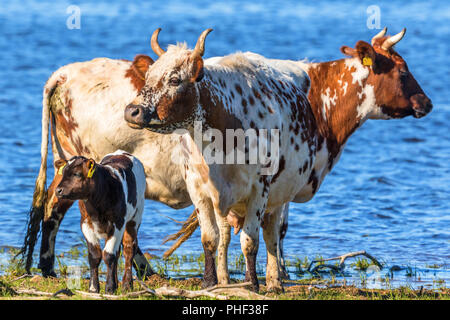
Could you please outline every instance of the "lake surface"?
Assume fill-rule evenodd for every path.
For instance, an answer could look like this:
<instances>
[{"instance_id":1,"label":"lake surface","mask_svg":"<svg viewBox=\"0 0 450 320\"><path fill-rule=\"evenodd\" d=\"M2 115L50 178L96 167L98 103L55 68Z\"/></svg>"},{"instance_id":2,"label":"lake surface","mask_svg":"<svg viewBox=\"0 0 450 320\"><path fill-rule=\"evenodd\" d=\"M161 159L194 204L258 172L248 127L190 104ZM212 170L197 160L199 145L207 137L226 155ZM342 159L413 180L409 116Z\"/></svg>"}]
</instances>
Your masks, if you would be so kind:
<instances>
[{"instance_id":1,"label":"lake surface","mask_svg":"<svg viewBox=\"0 0 450 320\"><path fill-rule=\"evenodd\" d=\"M330 1L286 1L267 4L251 1L158 1L141 4L129 1L76 1L81 10L81 29L68 30L66 23L70 1L2 1L0 9L0 238L0 246L18 247L22 244L28 211L40 162L41 105L43 85L54 70L68 63L102 57L132 60L138 52L153 55L149 43L150 35L158 26L163 28L160 38L161 45L185 41L193 47L199 34L209 26L215 30L207 39L205 57L224 55L237 51L253 51L272 58L323 61L342 58L339 48L343 45L353 46L359 40L369 41L378 31L367 28L367 9L373 1L346 1L344 5ZM305 204L291 204L285 251L288 259L321 256L325 258L352 251L365 250L386 263L387 267L400 266L393 278L400 284L408 283L407 266L414 269L421 279L429 285L450 280L450 133L450 66L450 8L446 1L409 1L406 9L403 1L378 2L382 27L387 25L392 35L406 26L408 32L397 48L421 86L434 103L434 110L426 117L419 120L412 118L387 121L369 121L350 138L340 161L326 179L314 199ZM156 202L147 201L139 238L141 249L159 256L170 244L162 245L160 240L180 227L166 216L183 221L192 211L192 207L176 211ZM66 214L57 239L57 253L61 253L82 242L78 209L76 205ZM198 229L192 238L179 249L178 254L202 253ZM240 255L239 236L233 236L229 254ZM261 272L265 259L265 248L262 240L258 258ZM350 277L358 278L358 274L350 272ZM292 269L291 278L297 277Z\"/></svg>"}]
</instances>

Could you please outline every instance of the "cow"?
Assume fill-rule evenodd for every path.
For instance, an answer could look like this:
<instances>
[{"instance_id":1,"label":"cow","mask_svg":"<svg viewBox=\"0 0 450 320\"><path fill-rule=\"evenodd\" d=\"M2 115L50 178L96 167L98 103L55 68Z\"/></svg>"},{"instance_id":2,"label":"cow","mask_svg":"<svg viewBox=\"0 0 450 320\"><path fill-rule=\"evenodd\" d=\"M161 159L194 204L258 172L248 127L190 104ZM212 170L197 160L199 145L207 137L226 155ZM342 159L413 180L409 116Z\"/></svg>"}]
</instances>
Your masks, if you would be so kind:
<instances>
[{"instance_id":1,"label":"cow","mask_svg":"<svg viewBox=\"0 0 450 320\"><path fill-rule=\"evenodd\" d=\"M50 185L46 189L47 171L48 141L50 136L54 163L61 159L66 160L78 155L93 159L98 162L106 155L120 149L136 156L143 163L147 180L145 198L163 203L174 209L181 209L192 205L186 186L181 167L171 161L169 156L173 148L179 145L178 136L157 134L147 130L132 129L123 118L125 107L133 100L144 85L146 71L153 61L149 56L140 54L132 61L97 58L90 61L73 63L59 68L48 78L43 91L41 157L39 173L36 180L33 198L22 254L27 271L30 272L34 247L42 224L41 242L38 265L44 277L57 277L54 269L56 236L65 214L73 204L74 200L57 198L55 190L61 179L56 170ZM150 275L154 272L138 246L133 266L138 268L138 275ZM223 284L229 280L225 262L218 266L219 278ZM226 239L230 226L224 222L222 239Z\"/></svg>"},{"instance_id":2,"label":"cow","mask_svg":"<svg viewBox=\"0 0 450 320\"><path fill-rule=\"evenodd\" d=\"M190 50L183 44L169 46L166 52L160 48L159 58L147 71L145 84L136 98L125 110L125 119L133 125L159 133L179 134L184 164L186 185L191 199L197 211L201 232L201 239L205 255L205 263L211 267L205 270L204 285L209 286L218 283L214 258L220 239L219 223L226 217L229 211L244 219L240 237L242 250L246 261L246 280L251 282L251 290L259 291L259 285L256 273L256 259L258 247L260 225L264 220L264 213L293 200L307 183L316 162L317 130L313 114L307 98L310 80L306 72L293 61L271 60L258 55L249 56L238 53L227 56L212 64L205 64L203 60L205 37L213 30L207 29L200 36L194 49ZM201 131L207 134L208 128L213 128L225 138L228 129L234 132L253 130L258 132L256 139L247 147L234 142L225 148L227 154L239 149L245 152L246 163L237 162L224 164L219 161L207 161L203 155L203 145L197 146L195 140L196 126L201 126ZM277 264L277 241L266 241L268 252L268 264ZM270 159L269 163L261 159L255 163L248 162L253 147L264 145L260 151ZM267 130L276 136L276 146L269 148L263 141L268 137L260 130ZM268 274L268 278L279 276Z\"/></svg>"},{"instance_id":3,"label":"cow","mask_svg":"<svg viewBox=\"0 0 450 320\"><path fill-rule=\"evenodd\" d=\"M122 290L131 290L133 286L132 275L132 267L134 255L137 251L137 234L141 223L144 206L144 196L146 185L146 179L143 165L137 158L126 152L119 150L106 156L97 164L94 159L89 159L82 156L76 156L67 161L62 159L56 161L55 168L61 176L61 180L55 190L57 199L79 200L79 206L81 214L81 228L87 244L90 270L90 279L89 292L99 293L98 268L102 258L107 267L106 285L105 289L106 293L114 293L117 288L117 267L121 243L123 243L123 255L125 260ZM104 249L101 251L100 244L101 239L105 241Z\"/></svg>"},{"instance_id":4,"label":"cow","mask_svg":"<svg viewBox=\"0 0 450 320\"><path fill-rule=\"evenodd\" d=\"M306 183L291 201L301 203L309 201L319 189L323 180L337 162L349 137L368 119L396 119L412 116L419 119L432 111L432 104L415 79L404 60L392 47L405 36L406 29L391 37L386 36L387 29L385 28L371 39L371 44L364 41L358 41L354 49L347 46L341 47L341 52L350 57L343 59L318 63L295 62L307 72L311 81L311 87L308 93L308 97L314 117L316 142L316 158ZM282 206L274 209L268 214L264 229L265 238L278 241L279 267L284 270L282 243L287 230L288 202ZM274 270L267 270L267 275L272 274L275 278L266 277L268 288L277 291L283 289L276 272L277 264L273 263L267 266ZM189 233L180 232L184 242L195 229L195 211L190 218ZM243 221L230 212L228 219L239 231L243 226ZM243 54L250 59L260 57L252 53ZM218 264L227 253L219 252ZM299 168L299 174L308 169L308 165ZM299 147L296 141L291 147L295 150ZM288 176L287 172L282 172L279 177ZM172 247L169 253L177 248ZM183 242L178 241L176 247Z\"/></svg>"},{"instance_id":5,"label":"cow","mask_svg":"<svg viewBox=\"0 0 450 320\"><path fill-rule=\"evenodd\" d=\"M98 162L106 155L120 149L133 154L143 162L147 179L145 198L162 202L173 208L183 208L192 204L185 189L184 181L175 166L167 167L168 161L160 151L170 147L176 143L171 137L155 134L145 130L132 130L123 119L124 108L135 98L144 83L145 72L153 60L145 55L137 55L133 61L99 58L89 61L70 64L62 67L53 73L44 87L42 121L41 164L35 187L27 234L23 249L27 270L31 266L33 249L42 220L42 233L39 266L44 276L54 276L55 240L59 227L66 212L73 205L73 200L56 198L55 189L61 178L57 171L47 191L46 186L49 122L51 125L50 133L54 161L80 155ZM140 269L140 274L153 272L139 248L134 260Z\"/></svg>"}]
</instances>

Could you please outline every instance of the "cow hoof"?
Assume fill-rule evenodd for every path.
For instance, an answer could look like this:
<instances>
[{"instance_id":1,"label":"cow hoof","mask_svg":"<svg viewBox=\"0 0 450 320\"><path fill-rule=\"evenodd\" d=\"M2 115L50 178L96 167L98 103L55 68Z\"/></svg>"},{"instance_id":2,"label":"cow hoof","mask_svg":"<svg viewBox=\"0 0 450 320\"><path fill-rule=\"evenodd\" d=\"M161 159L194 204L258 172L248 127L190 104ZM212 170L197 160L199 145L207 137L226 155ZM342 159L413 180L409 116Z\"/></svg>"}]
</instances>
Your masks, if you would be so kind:
<instances>
[{"instance_id":1,"label":"cow hoof","mask_svg":"<svg viewBox=\"0 0 450 320\"><path fill-rule=\"evenodd\" d=\"M105 290L106 294L111 294L111 295L115 294L116 288L112 287L106 287Z\"/></svg>"},{"instance_id":2,"label":"cow hoof","mask_svg":"<svg viewBox=\"0 0 450 320\"><path fill-rule=\"evenodd\" d=\"M126 282L122 283L122 291L127 292L129 292L133 290L133 286L131 282Z\"/></svg>"},{"instance_id":3,"label":"cow hoof","mask_svg":"<svg viewBox=\"0 0 450 320\"><path fill-rule=\"evenodd\" d=\"M55 270L40 270L42 271L42 275L44 278L48 278L52 277L53 278L57 278L57 276L55 272L53 271Z\"/></svg>"},{"instance_id":4,"label":"cow hoof","mask_svg":"<svg viewBox=\"0 0 450 320\"><path fill-rule=\"evenodd\" d=\"M230 282L228 278L223 278L225 279L218 280L218 284L221 285L225 285L225 286L230 284Z\"/></svg>"},{"instance_id":5,"label":"cow hoof","mask_svg":"<svg viewBox=\"0 0 450 320\"><path fill-rule=\"evenodd\" d=\"M216 285L217 285L217 280L212 279L206 280L204 279L202 282L202 288L204 289L212 287Z\"/></svg>"},{"instance_id":6,"label":"cow hoof","mask_svg":"<svg viewBox=\"0 0 450 320\"><path fill-rule=\"evenodd\" d=\"M280 273L280 277L285 280L289 280L290 278L290 277L287 271L286 270L282 270Z\"/></svg>"},{"instance_id":7,"label":"cow hoof","mask_svg":"<svg viewBox=\"0 0 450 320\"><path fill-rule=\"evenodd\" d=\"M284 293L284 288L281 286L268 286L267 288L267 292L270 293L279 294Z\"/></svg>"},{"instance_id":8,"label":"cow hoof","mask_svg":"<svg viewBox=\"0 0 450 320\"><path fill-rule=\"evenodd\" d=\"M99 293L100 291L100 287L98 282L99 281L95 282L91 280L89 286L89 292L94 293Z\"/></svg>"},{"instance_id":9,"label":"cow hoof","mask_svg":"<svg viewBox=\"0 0 450 320\"><path fill-rule=\"evenodd\" d=\"M250 284L252 285L248 286L248 289L253 292L258 293L259 291L259 284Z\"/></svg>"},{"instance_id":10,"label":"cow hoof","mask_svg":"<svg viewBox=\"0 0 450 320\"><path fill-rule=\"evenodd\" d=\"M108 294L114 294L117 288L117 285L115 281L112 281L107 279L105 287L105 292Z\"/></svg>"}]
</instances>

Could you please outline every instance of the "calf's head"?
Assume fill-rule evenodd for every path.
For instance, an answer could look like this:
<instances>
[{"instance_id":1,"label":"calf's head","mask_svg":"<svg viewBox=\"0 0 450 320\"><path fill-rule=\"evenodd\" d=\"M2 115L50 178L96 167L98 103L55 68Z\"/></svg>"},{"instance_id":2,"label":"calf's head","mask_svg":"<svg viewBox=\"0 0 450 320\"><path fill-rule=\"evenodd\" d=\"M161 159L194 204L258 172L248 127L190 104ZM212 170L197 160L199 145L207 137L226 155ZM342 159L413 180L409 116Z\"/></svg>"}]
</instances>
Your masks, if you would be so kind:
<instances>
[{"instance_id":1,"label":"calf's head","mask_svg":"<svg viewBox=\"0 0 450 320\"><path fill-rule=\"evenodd\" d=\"M60 176L62 175L61 181L55 189L55 193L58 198L74 200L84 200L88 199L94 187L94 182L92 178L95 172L97 165L93 159L88 159L81 156L77 156L68 161L60 159L55 162L55 168Z\"/></svg>"},{"instance_id":2,"label":"calf's head","mask_svg":"<svg viewBox=\"0 0 450 320\"><path fill-rule=\"evenodd\" d=\"M133 127L139 126L160 133L172 132L179 128L186 128L195 118L199 111L199 90L196 84L203 79L203 59L205 38L213 29L206 29L200 36L194 49L189 51L185 45L169 46L166 52L159 45L157 40L160 28L153 33L151 42L152 48L159 57L157 61L149 67L146 76L145 84L134 101L125 108L125 120Z\"/></svg>"},{"instance_id":3,"label":"calf's head","mask_svg":"<svg viewBox=\"0 0 450 320\"><path fill-rule=\"evenodd\" d=\"M419 118L424 116L431 111L432 107L431 101L425 94L413 76L404 60L392 47L401 40L405 34L406 29L403 29L399 34L389 37L385 36L387 30L385 28L378 34L372 38L371 44L363 41L358 41L354 49L346 46L341 47L341 51L345 54L358 59L364 68L368 68L369 72L365 84L373 86L376 108L369 116L369 118L402 118L409 115Z\"/></svg>"}]
</instances>

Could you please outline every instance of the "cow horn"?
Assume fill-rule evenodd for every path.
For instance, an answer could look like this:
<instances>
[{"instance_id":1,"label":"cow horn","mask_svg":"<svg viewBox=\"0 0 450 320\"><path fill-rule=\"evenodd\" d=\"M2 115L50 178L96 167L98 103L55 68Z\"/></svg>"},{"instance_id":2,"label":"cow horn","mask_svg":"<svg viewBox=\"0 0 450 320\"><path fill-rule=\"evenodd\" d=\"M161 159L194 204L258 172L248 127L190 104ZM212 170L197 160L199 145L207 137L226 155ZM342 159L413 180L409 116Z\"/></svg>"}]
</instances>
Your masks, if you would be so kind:
<instances>
[{"instance_id":1,"label":"cow horn","mask_svg":"<svg viewBox=\"0 0 450 320\"><path fill-rule=\"evenodd\" d=\"M206 36L212 31L214 30L210 28L202 32L202 33L199 37L195 47L192 53L192 56L198 56L202 57L204 53L204 45Z\"/></svg>"},{"instance_id":2,"label":"cow horn","mask_svg":"<svg viewBox=\"0 0 450 320\"><path fill-rule=\"evenodd\" d=\"M406 32L406 28L404 28L401 32L397 34L386 39L383 43L381 47L381 48L385 50L389 50L392 46L399 42L404 36Z\"/></svg>"},{"instance_id":3,"label":"cow horn","mask_svg":"<svg viewBox=\"0 0 450 320\"><path fill-rule=\"evenodd\" d=\"M382 30L376 35L372 38L371 42L372 46L374 45L375 41L376 40L380 38L384 37L387 31L387 27L384 27L383 30Z\"/></svg>"},{"instance_id":4,"label":"cow horn","mask_svg":"<svg viewBox=\"0 0 450 320\"><path fill-rule=\"evenodd\" d=\"M159 56L160 56L166 52L159 46L158 41L158 37L159 33L161 30L161 28L157 28L153 33L151 39L151 47L154 52Z\"/></svg>"}]
</instances>

